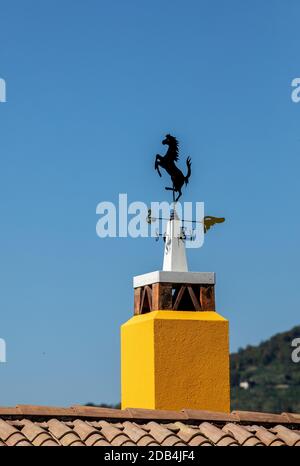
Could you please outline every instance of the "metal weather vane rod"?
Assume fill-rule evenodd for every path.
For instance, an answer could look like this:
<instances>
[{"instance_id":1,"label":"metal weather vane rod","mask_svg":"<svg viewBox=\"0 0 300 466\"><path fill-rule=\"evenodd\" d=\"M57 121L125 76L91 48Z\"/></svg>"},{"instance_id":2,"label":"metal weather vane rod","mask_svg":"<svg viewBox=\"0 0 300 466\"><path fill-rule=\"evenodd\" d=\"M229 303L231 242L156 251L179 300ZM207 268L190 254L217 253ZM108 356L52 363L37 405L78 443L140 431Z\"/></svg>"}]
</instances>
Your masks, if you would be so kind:
<instances>
[{"instance_id":1,"label":"metal weather vane rod","mask_svg":"<svg viewBox=\"0 0 300 466\"><path fill-rule=\"evenodd\" d=\"M184 224L185 223L193 223L204 224L204 233L206 233L210 228L216 224L222 223L226 220L224 219L226 218L222 217L204 216L203 220L189 220L183 219L180 221ZM148 209L148 215L146 219L147 223L151 224L152 223L156 222L157 220L162 221L167 221L171 220L169 218L161 217L153 217L151 213L151 209Z\"/></svg>"}]
</instances>

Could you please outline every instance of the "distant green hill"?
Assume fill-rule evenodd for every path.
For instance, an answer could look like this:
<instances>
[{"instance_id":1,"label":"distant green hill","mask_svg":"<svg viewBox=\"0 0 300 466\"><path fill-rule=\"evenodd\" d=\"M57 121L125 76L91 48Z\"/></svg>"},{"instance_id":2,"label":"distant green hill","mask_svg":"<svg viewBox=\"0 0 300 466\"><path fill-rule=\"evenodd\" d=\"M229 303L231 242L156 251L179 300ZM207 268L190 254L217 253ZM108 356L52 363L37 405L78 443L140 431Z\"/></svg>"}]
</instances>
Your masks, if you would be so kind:
<instances>
[{"instance_id":1,"label":"distant green hill","mask_svg":"<svg viewBox=\"0 0 300 466\"><path fill-rule=\"evenodd\" d=\"M231 355L231 396L232 402L231 409L279 413L284 412L296 412L300 413L300 363L294 363L291 358L291 354L294 348L291 347L291 343L294 338L300 338L300 325L289 331L275 335L268 340L256 346L248 346Z\"/></svg>"}]
</instances>

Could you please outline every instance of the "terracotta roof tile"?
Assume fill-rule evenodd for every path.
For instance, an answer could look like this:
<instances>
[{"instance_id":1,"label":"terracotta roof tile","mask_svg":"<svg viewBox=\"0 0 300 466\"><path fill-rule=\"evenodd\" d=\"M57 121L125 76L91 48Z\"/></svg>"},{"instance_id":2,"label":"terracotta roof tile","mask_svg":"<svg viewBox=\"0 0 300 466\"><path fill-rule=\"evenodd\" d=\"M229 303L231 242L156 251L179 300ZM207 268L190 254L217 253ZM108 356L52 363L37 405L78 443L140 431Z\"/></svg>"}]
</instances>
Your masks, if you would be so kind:
<instances>
[{"instance_id":1,"label":"terracotta roof tile","mask_svg":"<svg viewBox=\"0 0 300 466\"><path fill-rule=\"evenodd\" d=\"M66 416L70 415L74 416L74 411L72 407L70 408L51 407L45 406L23 405L17 405L15 409L17 415L20 414L24 416L28 416L32 415L37 417L39 416L53 418L61 416Z\"/></svg>"},{"instance_id":2,"label":"terracotta roof tile","mask_svg":"<svg viewBox=\"0 0 300 466\"><path fill-rule=\"evenodd\" d=\"M80 417L100 419L100 418L105 419L128 419L129 415L127 410L122 410L109 408L95 407L75 405L70 408L76 416Z\"/></svg>"},{"instance_id":3,"label":"terracotta roof tile","mask_svg":"<svg viewBox=\"0 0 300 466\"><path fill-rule=\"evenodd\" d=\"M255 446L262 445L261 441L247 429L245 427L231 423L229 423L224 426L222 430L227 433L231 434L237 441L239 445L250 446Z\"/></svg>"},{"instance_id":4,"label":"terracotta roof tile","mask_svg":"<svg viewBox=\"0 0 300 466\"><path fill-rule=\"evenodd\" d=\"M74 431L86 445L90 446L94 446L95 444L102 445L110 445L99 432L101 431L92 426L89 422L85 422L81 420L77 419L74 422Z\"/></svg>"},{"instance_id":5,"label":"terracotta roof tile","mask_svg":"<svg viewBox=\"0 0 300 466\"><path fill-rule=\"evenodd\" d=\"M259 426L255 425L250 427L251 430L255 432L256 437L261 440L262 443L267 446L284 446L285 444L284 442L269 430L262 426Z\"/></svg>"},{"instance_id":6,"label":"terracotta roof tile","mask_svg":"<svg viewBox=\"0 0 300 466\"><path fill-rule=\"evenodd\" d=\"M161 446L186 446L186 443L182 442L177 436L173 435L172 435L168 437L161 443Z\"/></svg>"},{"instance_id":7,"label":"terracotta roof tile","mask_svg":"<svg viewBox=\"0 0 300 466\"><path fill-rule=\"evenodd\" d=\"M181 420L188 419L184 411L177 411L161 410L139 409L133 408L129 408L122 412L135 419L152 420L156 419L165 420Z\"/></svg>"},{"instance_id":8,"label":"terracotta roof tile","mask_svg":"<svg viewBox=\"0 0 300 466\"><path fill-rule=\"evenodd\" d=\"M239 411L233 411L232 414L236 416L239 421L244 421L256 423L262 423L266 424L271 423L283 423L288 422L288 418L284 413L279 415L280 414L262 413L257 412Z\"/></svg>"},{"instance_id":9,"label":"terracotta roof tile","mask_svg":"<svg viewBox=\"0 0 300 466\"><path fill-rule=\"evenodd\" d=\"M89 437L88 438L85 442L86 445L89 446L110 446L110 443L108 442L102 437L99 438L99 437L93 434Z\"/></svg>"},{"instance_id":10,"label":"terracotta roof tile","mask_svg":"<svg viewBox=\"0 0 300 466\"><path fill-rule=\"evenodd\" d=\"M118 428L106 421L100 421L99 420L98 425L101 430L102 435L111 443L116 437L122 435L122 432Z\"/></svg>"},{"instance_id":11,"label":"terracotta roof tile","mask_svg":"<svg viewBox=\"0 0 300 466\"><path fill-rule=\"evenodd\" d=\"M132 439L132 441L136 443L140 441L142 438L146 437L150 438L150 441L154 441L153 437L149 437L148 433L142 428L137 424L132 422L126 421L124 423L124 432L128 437Z\"/></svg>"},{"instance_id":12,"label":"terracotta roof tile","mask_svg":"<svg viewBox=\"0 0 300 466\"><path fill-rule=\"evenodd\" d=\"M58 446L59 444L49 433L49 432L35 423L29 420L24 419L23 424L24 426L21 431L24 436L35 446Z\"/></svg>"},{"instance_id":13,"label":"terracotta roof tile","mask_svg":"<svg viewBox=\"0 0 300 466\"><path fill-rule=\"evenodd\" d=\"M12 416L16 415L20 416L22 414L18 409L17 407L0 407L0 418L2 415L7 416Z\"/></svg>"},{"instance_id":14,"label":"terracotta roof tile","mask_svg":"<svg viewBox=\"0 0 300 466\"><path fill-rule=\"evenodd\" d=\"M101 433L111 445L116 446L127 446L131 445L131 446L135 445L135 444L128 435L125 434L123 428L121 429L119 428L115 425L111 424L106 421L102 421L98 422L98 424L101 429Z\"/></svg>"},{"instance_id":15,"label":"terracotta roof tile","mask_svg":"<svg viewBox=\"0 0 300 466\"><path fill-rule=\"evenodd\" d=\"M300 434L296 432L281 425L278 425L272 429L272 432L275 432L287 445L292 446L300 446Z\"/></svg>"},{"instance_id":16,"label":"terracotta roof tile","mask_svg":"<svg viewBox=\"0 0 300 466\"><path fill-rule=\"evenodd\" d=\"M116 436L111 442L111 445L114 446L134 446L136 445L130 438L123 434Z\"/></svg>"},{"instance_id":17,"label":"terracotta roof tile","mask_svg":"<svg viewBox=\"0 0 300 466\"><path fill-rule=\"evenodd\" d=\"M176 422L176 426L179 428L177 435L187 444L192 446L196 446L205 445L203 444L211 445L211 444L207 437L206 437L200 433L199 429L196 428L185 424L181 422Z\"/></svg>"},{"instance_id":18,"label":"terracotta roof tile","mask_svg":"<svg viewBox=\"0 0 300 466\"><path fill-rule=\"evenodd\" d=\"M231 447L238 446L240 445L232 438L228 436L229 437L224 437L215 445L220 447L227 446Z\"/></svg>"},{"instance_id":19,"label":"terracotta roof tile","mask_svg":"<svg viewBox=\"0 0 300 466\"><path fill-rule=\"evenodd\" d=\"M138 446L160 446L160 444L154 440L152 436L147 435L147 436L141 438L137 443Z\"/></svg>"},{"instance_id":20,"label":"terracotta roof tile","mask_svg":"<svg viewBox=\"0 0 300 466\"><path fill-rule=\"evenodd\" d=\"M300 414L286 413L279 415L235 411L231 414L191 410L174 411L134 409L119 410L104 408L75 406L70 408L40 407L19 405L15 408L0 408L0 446L31 446L83 446L173 446L268 446L300 446Z\"/></svg>"},{"instance_id":21,"label":"terracotta roof tile","mask_svg":"<svg viewBox=\"0 0 300 466\"><path fill-rule=\"evenodd\" d=\"M292 413L281 413L290 421L288 422L296 423L300 423L300 414Z\"/></svg>"},{"instance_id":22,"label":"terracotta roof tile","mask_svg":"<svg viewBox=\"0 0 300 466\"><path fill-rule=\"evenodd\" d=\"M155 439L155 442L162 446L185 446L186 444L181 438L174 434L174 430L178 431L178 427L177 429L173 424L171 429L167 427L171 427L166 424L162 425L152 421L148 423L145 427L149 432L151 436Z\"/></svg>"},{"instance_id":23,"label":"terracotta roof tile","mask_svg":"<svg viewBox=\"0 0 300 466\"><path fill-rule=\"evenodd\" d=\"M160 444L162 444L169 438L174 436L173 432L166 428L165 426L153 421L152 421L147 424L147 427L149 430L150 435ZM172 445L173 441L174 440L170 440Z\"/></svg>"},{"instance_id":24,"label":"terracotta roof tile","mask_svg":"<svg viewBox=\"0 0 300 466\"><path fill-rule=\"evenodd\" d=\"M17 429L11 425L0 419L0 435L1 441L5 444L9 446L31 446L31 444L21 432Z\"/></svg>"},{"instance_id":25,"label":"terracotta roof tile","mask_svg":"<svg viewBox=\"0 0 300 466\"><path fill-rule=\"evenodd\" d=\"M181 411L186 415L187 419L203 421L209 421L232 422L239 421L239 417L235 414L231 413L232 414L226 413L216 412L197 410L185 409Z\"/></svg>"},{"instance_id":26,"label":"terracotta roof tile","mask_svg":"<svg viewBox=\"0 0 300 466\"><path fill-rule=\"evenodd\" d=\"M80 438L74 430L70 428L64 423L56 419L51 419L48 423L49 430L54 437L58 439L60 444L66 446L80 446L84 445Z\"/></svg>"},{"instance_id":27,"label":"terracotta roof tile","mask_svg":"<svg viewBox=\"0 0 300 466\"><path fill-rule=\"evenodd\" d=\"M219 428L212 424L207 422L204 422L200 424L199 428L200 432L213 442L213 444L221 446L228 446L233 444L237 444L236 440L230 435L226 433Z\"/></svg>"},{"instance_id":28,"label":"terracotta roof tile","mask_svg":"<svg viewBox=\"0 0 300 466\"><path fill-rule=\"evenodd\" d=\"M213 445L208 439L201 435L197 435L191 439L188 444L188 445L192 447L201 446L213 446Z\"/></svg>"}]
</instances>

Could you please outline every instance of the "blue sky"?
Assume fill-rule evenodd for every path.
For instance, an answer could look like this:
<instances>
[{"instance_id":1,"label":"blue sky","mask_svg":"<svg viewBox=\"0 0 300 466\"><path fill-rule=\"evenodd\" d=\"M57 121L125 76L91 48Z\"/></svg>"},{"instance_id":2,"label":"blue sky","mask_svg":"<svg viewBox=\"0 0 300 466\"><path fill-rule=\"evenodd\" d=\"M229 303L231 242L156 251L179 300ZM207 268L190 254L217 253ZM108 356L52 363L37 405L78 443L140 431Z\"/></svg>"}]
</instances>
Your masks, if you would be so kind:
<instances>
[{"instance_id":1,"label":"blue sky","mask_svg":"<svg viewBox=\"0 0 300 466\"><path fill-rule=\"evenodd\" d=\"M7 364L0 364L1 406L22 403L64 405L89 402L116 402L120 401L119 366L119 328L133 313L132 276L161 268L163 245L151 239L99 239L96 234L96 205L102 201L117 201L119 193L127 193L129 201L167 200L163 182L153 170L154 154L162 152L161 139L168 131L179 138L183 165L186 154L192 157L194 173L183 200L205 202L206 214L226 216L226 223L209 232L203 248L187 251L190 270L217 272L217 310L230 320L232 350L258 342L299 323L299 235L300 105L291 101L291 80L300 76L299 51L299 5L297 1L178 0L88 0L0 1L0 77L7 81L7 103L0 103L0 249L0 336L7 342Z\"/></svg>"}]
</instances>

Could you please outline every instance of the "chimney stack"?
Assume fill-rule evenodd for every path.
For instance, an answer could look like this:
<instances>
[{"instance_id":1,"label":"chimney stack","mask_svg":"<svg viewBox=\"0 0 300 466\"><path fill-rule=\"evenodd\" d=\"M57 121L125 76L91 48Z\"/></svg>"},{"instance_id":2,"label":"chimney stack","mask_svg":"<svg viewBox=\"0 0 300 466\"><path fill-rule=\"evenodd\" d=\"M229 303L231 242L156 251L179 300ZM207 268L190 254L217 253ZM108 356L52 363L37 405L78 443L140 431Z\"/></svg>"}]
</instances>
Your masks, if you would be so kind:
<instances>
[{"instance_id":1,"label":"chimney stack","mask_svg":"<svg viewBox=\"0 0 300 466\"><path fill-rule=\"evenodd\" d=\"M135 408L177 410L190 409L230 412L229 347L229 334L228 321L215 311L215 274L211 272L188 272L187 266L184 241L178 226L179 218L173 215L168 222L164 258L164 270L157 271L134 277L133 283L134 291L134 316L121 327L121 374L122 408Z\"/></svg>"}]
</instances>

